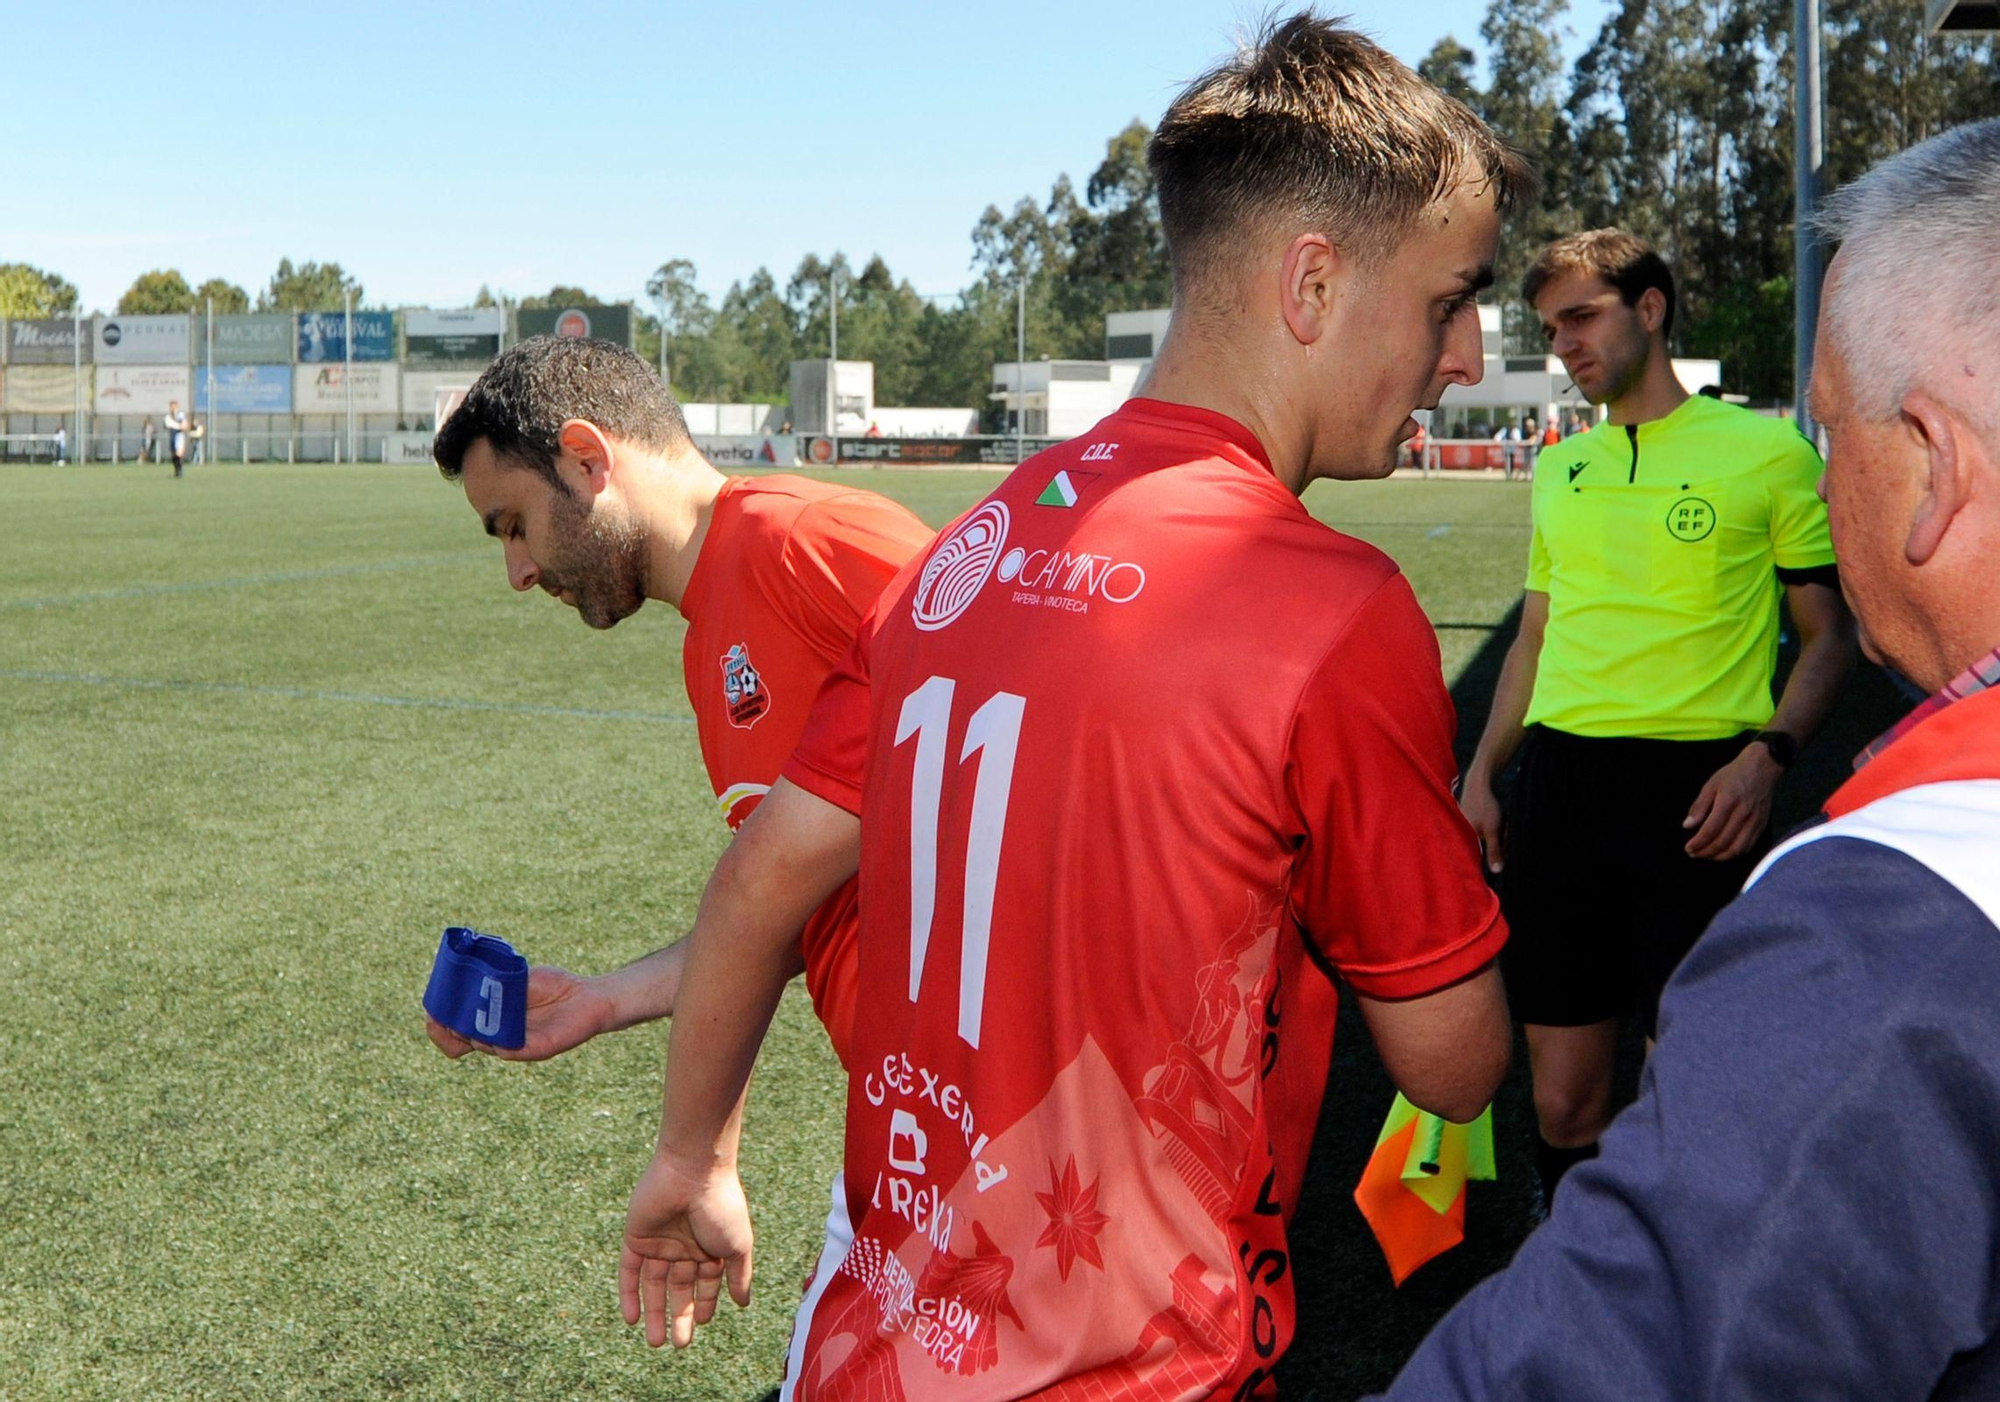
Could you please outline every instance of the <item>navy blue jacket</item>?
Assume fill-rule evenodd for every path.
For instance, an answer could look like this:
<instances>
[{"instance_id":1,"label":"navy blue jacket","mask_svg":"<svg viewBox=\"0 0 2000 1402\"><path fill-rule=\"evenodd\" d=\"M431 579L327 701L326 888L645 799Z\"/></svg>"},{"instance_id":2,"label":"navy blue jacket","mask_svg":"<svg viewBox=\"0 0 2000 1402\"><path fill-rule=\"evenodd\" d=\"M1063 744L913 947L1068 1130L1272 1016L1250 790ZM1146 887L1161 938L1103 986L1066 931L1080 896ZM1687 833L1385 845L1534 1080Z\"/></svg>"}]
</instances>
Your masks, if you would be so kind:
<instances>
[{"instance_id":1,"label":"navy blue jacket","mask_svg":"<svg viewBox=\"0 0 2000 1402\"><path fill-rule=\"evenodd\" d=\"M1912 1399L2000 1397L2000 836L2000 779L1923 784L1869 804L1780 847L1740 899L1720 914L1667 988L1660 1037L1637 1100L1604 1136L1602 1156L1566 1177L1556 1211L1504 1270L1469 1294L1414 1355L1388 1395L1399 1402L1572 1402L1797 1398Z\"/></svg>"}]
</instances>

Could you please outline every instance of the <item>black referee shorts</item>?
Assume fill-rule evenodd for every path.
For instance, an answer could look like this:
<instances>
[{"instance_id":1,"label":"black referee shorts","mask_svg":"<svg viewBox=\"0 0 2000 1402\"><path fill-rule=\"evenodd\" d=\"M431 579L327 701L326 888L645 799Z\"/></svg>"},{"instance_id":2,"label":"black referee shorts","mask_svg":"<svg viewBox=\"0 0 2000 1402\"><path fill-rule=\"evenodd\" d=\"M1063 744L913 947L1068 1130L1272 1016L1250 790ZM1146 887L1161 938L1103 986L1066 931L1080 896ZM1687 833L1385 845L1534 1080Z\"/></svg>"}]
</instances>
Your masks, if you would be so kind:
<instances>
[{"instance_id":1,"label":"black referee shorts","mask_svg":"<svg viewBox=\"0 0 2000 1402\"><path fill-rule=\"evenodd\" d=\"M1769 842L1765 833L1744 856L1724 863L1690 858L1683 849L1693 833L1681 825L1707 779L1741 752L1750 734L1714 741L1582 737L1536 725L1530 728L1506 814L1505 861L1498 886L1511 933L1501 960L1514 1018L1525 1025L1578 1026L1636 1015L1647 1037L1654 1035L1659 997L1671 974L1716 913L1738 894Z\"/></svg>"}]
</instances>

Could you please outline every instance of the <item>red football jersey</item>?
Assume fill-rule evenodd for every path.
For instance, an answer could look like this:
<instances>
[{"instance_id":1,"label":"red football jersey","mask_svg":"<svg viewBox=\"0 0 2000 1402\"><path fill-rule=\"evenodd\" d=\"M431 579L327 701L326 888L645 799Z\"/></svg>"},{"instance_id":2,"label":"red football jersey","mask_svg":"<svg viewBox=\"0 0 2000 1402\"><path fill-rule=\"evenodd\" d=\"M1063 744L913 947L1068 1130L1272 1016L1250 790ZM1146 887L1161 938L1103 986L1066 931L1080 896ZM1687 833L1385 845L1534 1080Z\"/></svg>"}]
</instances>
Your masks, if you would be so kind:
<instances>
[{"instance_id":1,"label":"red football jersey","mask_svg":"<svg viewBox=\"0 0 2000 1402\"><path fill-rule=\"evenodd\" d=\"M786 777L862 816L860 977L852 1056L842 1197L794 1336L787 1395L841 1400L1262 1397L1295 1323L1285 1228L1318 1111L1333 1031L1333 990L1309 963L1322 958L1364 994L1397 999L1440 990L1493 960L1506 933L1451 792L1453 718L1432 630L1391 560L1313 520L1242 425L1204 410L1136 399L1084 437L1031 459L891 585L822 695Z\"/></svg>"},{"instance_id":2,"label":"red football jersey","mask_svg":"<svg viewBox=\"0 0 2000 1402\"><path fill-rule=\"evenodd\" d=\"M698 729L701 753L726 821L733 829L748 816L793 751L822 680L845 653L885 584L934 537L932 531L902 506L876 494L787 475L729 479L719 495L680 609L688 621L683 650L684 674ZM807 987L837 1052L845 1059L854 995L855 886L850 882L816 913L804 932Z\"/></svg>"}]
</instances>

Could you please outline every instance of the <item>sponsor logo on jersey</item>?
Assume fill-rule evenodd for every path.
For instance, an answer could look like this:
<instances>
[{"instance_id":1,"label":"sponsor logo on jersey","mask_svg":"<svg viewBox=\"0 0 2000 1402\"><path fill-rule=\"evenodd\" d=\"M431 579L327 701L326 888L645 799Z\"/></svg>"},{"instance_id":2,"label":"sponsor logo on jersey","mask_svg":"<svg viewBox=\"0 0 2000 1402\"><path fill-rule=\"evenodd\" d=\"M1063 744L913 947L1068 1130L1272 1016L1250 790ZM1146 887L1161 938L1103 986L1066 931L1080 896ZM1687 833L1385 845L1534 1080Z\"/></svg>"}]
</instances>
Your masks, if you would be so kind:
<instances>
[{"instance_id":1,"label":"sponsor logo on jersey","mask_svg":"<svg viewBox=\"0 0 2000 1402\"><path fill-rule=\"evenodd\" d=\"M723 685L729 721L734 727L749 729L768 711L770 703L769 694L761 676L752 663L745 643L737 643L722 657Z\"/></svg>"},{"instance_id":2,"label":"sponsor logo on jersey","mask_svg":"<svg viewBox=\"0 0 2000 1402\"><path fill-rule=\"evenodd\" d=\"M1144 589L1148 578L1142 565L1101 554L1060 549L1029 549L1017 546L1000 559L998 573L1002 582L1014 585L1011 601L1018 604L1055 608L1074 613L1088 613L1093 600L1122 605L1134 601Z\"/></svg>"},{"instance_id":3,"label":"sponsor logo on jersey","mask_svg":"<svg viewBox=\"0 0 2000 1402\"><path fill-rule=\"evenodd\" d=\"M964 518L936 547L921 571L913 597L913 620L919 629L932 632L947 626L967 610L990 579L1004 549L1011 518L1005 503L990 500Z\"/></svg>"},{"instance_id":4,"label":"sponsor logo on jersey","mask_svg":"<svg viewBox=\"0 0 2000 1402\"><path fill-rule=\"evenodd\" d=\"M1075 505L1082 491L1095 481L1099 474L1077 473L1058 470L1035 501L1035 505L1069 508ZM1084 460L1092 460L1087 452ZM1097 446L1117 447L1113 444Z\"/></svg>"},{"instance_id":5,"label":"sponsor logo on jersey","mask_svg":"<svg viewBox=\"0 0 2000 1402\"><path fill-rule=\"evenodd\" d=\"M1667 528L1676 539L1690 543L1701 541L1709 536L1715 528L1717 519L1713 506L1702 497L1688 496L1679 500L1671 507L1666 519Z\"/></svg>"}]
</instances>

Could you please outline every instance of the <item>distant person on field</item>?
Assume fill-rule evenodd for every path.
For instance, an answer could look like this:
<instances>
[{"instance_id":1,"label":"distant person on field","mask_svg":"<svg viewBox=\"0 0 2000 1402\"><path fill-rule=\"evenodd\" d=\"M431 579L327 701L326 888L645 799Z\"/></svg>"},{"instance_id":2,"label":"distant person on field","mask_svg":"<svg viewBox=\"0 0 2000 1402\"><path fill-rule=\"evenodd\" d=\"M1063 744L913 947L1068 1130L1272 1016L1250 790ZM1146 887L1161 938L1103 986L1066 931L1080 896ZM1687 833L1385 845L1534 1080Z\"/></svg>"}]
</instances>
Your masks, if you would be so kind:
<instances>
[{"instance_id":1,"label":"distant person on field","mask_svg":"<svg viewBox=\"0 0 2000 1402\"><path fill-rule=\"evenodd\" d=\"M168 445L174 468L173 476L178 479L183 476L183 468L188 440L188 420L176 401L170 401L170 407L163 421L168 437Z\"/></svg>"},{"instance_id":2,"label":"distant person on field","mask_svg":"<svg viewBox=\"0 0 2000 1402\"><path fill-rule=\"evenodd\" d=\"M66 461L67 437L65 425L59 424L53 436L54 442L53 446L57 465L64 465Z\"/></svg>"},{"instance_id":3,"label":"distant person on field","mask_svg":"<svg viewBox=\"0 0 2000 1402\"><path fill-rule=\"evenodd\" d=\"M1831 439L1823 484L1841 576L1869 655L1920 683L1931 697L1862 753L1852 778L1825 805L1830 820L1785 842L1702 937L1665 991L1659 1045L1639 1096L1563 1191L1563 1206L1503 1271L1475 1289L1414 1355L1389 1395L1401 1402L1805 1399L1970 1402L2000 1397L2000 1229L1993 1146L2000 1131L2000 600L1992 579L2000 544L2000 329L1988 309L2000 275L2000 119L1951 130L1885 162L1827 201L1825 226L1841 246L1827 274L1810 401Z\"/></svg>"},{"instance_id":4,"label":"distant person on field","mask_svg":"<svg viewBox=\"0 0 2000 1402\"><path fill-rule=\"evenodd\" d=\"M1539 1134L1537 1158L1544 1204L1569 1166L1592 1156L1611 1113L1612 1072L1620 1019L1634 1018L1650 1039L1661 987L1709 920L1743 885L1763 845L1776 784L1825 719L1855 660L1852 621L1840 598L1824 505L1814 493L1822 464L1795 428L1684 390L1667 352L1675 302L1673 275L1649 246L1622 230L1602 229L1557 240L1532 265L1522 289L1578 390L1610 411L1605 423L1544 453L1532 491L1533 533L1519 634L1506 656L1486 729L1463 782L1462 807L1482 839L1515 935L1505 955L1506 990L1527 1037ZM1803 646L1774 715L1772 696L1782 595ZM1522 764L1504 817L1494 785L1518 751Z\"/></svg>"},{"instance_id":5,"label":"distant person on field","mask_svg":"<svg viewBox=\"0 0 2000 1402\"><path fill-rule=\"evenodd\" d=\"M822 680L843 655L882 588L934 533L900 505L873 493L787 475L725 477L700 456L671 392L631 350L603 341L542 336L512 346L485 370L434 439L434 458L503 548L510 585L521 591L537 588L574 608L592 628L609 628L653 599L675 608L687 622L680 662L701 751L723 821L733 830L753 813L791 754ZM672 1014L687 950L681 941L613 972L586 978L544 965L530 969L526 1045L515 1051L480 1046L427 1019L430 1038L449 1057L477 1048L514 1061L550 1058L597 1035ZM849 882L831 897L804 928L799 955L814 1005L837 1052L845 1058L854 993L855 886Z\"/></svg>"},{"instance_id":6,"label":"distant person on field","mask_svg":"<svg viewBox=\"0 0 2000 1402\"><path fill-rule=\"evenodd\" d=\"M144 420L142 426L142 440L139 461L144 464L150 464L153 460L156 444L156 426L149 414Z\"/></svg>"}]
</instances>

